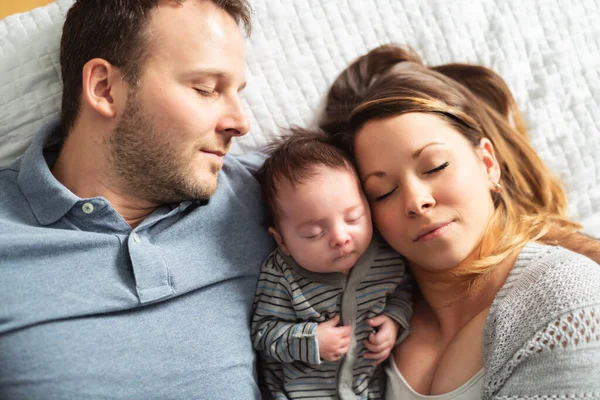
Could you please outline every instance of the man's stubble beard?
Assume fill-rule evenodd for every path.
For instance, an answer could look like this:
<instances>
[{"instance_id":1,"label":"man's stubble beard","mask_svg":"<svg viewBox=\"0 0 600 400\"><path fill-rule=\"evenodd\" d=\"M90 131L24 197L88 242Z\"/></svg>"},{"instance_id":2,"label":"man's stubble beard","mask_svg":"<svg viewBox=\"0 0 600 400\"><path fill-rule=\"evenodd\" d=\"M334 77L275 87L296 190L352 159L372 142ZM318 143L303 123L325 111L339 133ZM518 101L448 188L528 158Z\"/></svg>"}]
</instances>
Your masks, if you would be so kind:
<instances>
[{"instance_id":1,"label":"man's stubble beard","mask_svg":"<svg viewBox=\"0 0 600 400\"><path fill-rule=\"evenodd\" d=\"M211 177L207 179L199 179L192 169L191 162L198 154L178 154L166 137L171 136L177 141L178 134L169 135L158 130L152 118L142 108L135 91L131 91L123 114L108 142L111 165L121 183L121 189L130 195L158 204L178 203L184 201L209 199L215 191L217 186L216 176L220 170L219 166L213 164L210 171ZM230 139L221 147L229 147ZM209 176L209 171L205 171L203 176Z\"/></svg>"}]
</instances>

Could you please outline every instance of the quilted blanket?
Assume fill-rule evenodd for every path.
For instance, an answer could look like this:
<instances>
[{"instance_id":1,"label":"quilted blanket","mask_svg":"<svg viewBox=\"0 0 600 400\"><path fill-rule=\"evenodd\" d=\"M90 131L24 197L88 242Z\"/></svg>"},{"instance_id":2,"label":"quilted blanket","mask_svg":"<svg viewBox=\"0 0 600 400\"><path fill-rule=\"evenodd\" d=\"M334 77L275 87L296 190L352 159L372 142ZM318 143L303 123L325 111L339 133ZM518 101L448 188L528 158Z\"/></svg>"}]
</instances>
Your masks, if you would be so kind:
<instances>
[{"instance_id":1,"label":"quilted blanket","mask_svg":"<svg viewBox=\"0 0 600 400\"><path fill-rule=\"evenodd\" d=\"M600 0L253 0L254 30L247 43L248 87L243 96L251 119L252 131L235 144L231 151L241 153L260 147L290 125L311 126L329 84L350 61L377 45L390 42L411 45L430 65L458 61L483 64L497 70L507 82L524 114L533 144L543 159L564 182L570 202L570 214L592 234L600 237L600 47ZM41 124L58 116L61 89L58 50L62 20L73 0L58 0L50 5L0 20L0 166L19 157Z\"/></svg>"}]
</instances>

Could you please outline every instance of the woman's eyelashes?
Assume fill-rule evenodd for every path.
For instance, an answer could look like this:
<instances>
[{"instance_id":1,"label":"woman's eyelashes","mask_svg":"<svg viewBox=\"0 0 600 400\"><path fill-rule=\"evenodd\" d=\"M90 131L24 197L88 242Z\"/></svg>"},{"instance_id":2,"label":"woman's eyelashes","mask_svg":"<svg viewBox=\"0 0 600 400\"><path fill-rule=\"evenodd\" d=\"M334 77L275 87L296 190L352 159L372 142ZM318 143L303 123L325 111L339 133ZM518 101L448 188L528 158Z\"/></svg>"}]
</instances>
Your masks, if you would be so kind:
<instances>
[{"instance_id":1,"label":"woman's eyelashes","mask_svg":"<svg viewBox=\"0 0 600 400\"><path fill-rule=\"evenodd\" d=\"M436 172L438 172L448 167L449 163L450 162L446 162L441 165L435 168L425 172L425 174L432 174Z\"/></svg>"},{"instance_id":2,"label":"woman's eyelashes","mask_svg":"<svg viewBox=\"0 0 600 400\"><path fill-rule=\"evenodd\" d=\"M385 199L395 192L398 188L397 186L390 191L382 195L375 198L376 203L377 202L381 201Z\"/></svg>"},{"instance_id":3,"label":"woman's eyelashes","mask_svg":"<svg viewBox=\"0 0 600 400\"><path fill-rule=\"evenodd\" d=\"M430 175L443 170L449 166L449 162L444 162L444 163L435 168L431 169L423 173L426 175ZM374 201L377 202L384 200L394 193L397 189L398 191L398 185L391 190L387 192L382 195L375 197Z\"/></svg>"}]
</instances>

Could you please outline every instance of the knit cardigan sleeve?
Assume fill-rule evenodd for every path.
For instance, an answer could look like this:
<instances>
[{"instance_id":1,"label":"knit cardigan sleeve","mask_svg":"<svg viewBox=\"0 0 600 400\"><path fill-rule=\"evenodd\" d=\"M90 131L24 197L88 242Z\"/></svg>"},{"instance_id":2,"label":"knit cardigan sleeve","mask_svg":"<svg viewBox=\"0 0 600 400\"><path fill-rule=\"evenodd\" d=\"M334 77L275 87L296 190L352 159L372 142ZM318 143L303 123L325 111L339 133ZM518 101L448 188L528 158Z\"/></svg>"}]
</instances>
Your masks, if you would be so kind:
<instances>
[{"instance_id":1,"label":"knit cardigan sleeve","mask_svg":"<svg viewBox=\"0 0 600 400\"><path fill-rule=\"evenodd\" d=\"M487 318L484 339L484 363L486 375L484 381L484 399L506 400L511 399L600 399L600 266L588 258L561 248L530 243L521 252L509 277L493 303Z\"/></svg>"}]
</instances>

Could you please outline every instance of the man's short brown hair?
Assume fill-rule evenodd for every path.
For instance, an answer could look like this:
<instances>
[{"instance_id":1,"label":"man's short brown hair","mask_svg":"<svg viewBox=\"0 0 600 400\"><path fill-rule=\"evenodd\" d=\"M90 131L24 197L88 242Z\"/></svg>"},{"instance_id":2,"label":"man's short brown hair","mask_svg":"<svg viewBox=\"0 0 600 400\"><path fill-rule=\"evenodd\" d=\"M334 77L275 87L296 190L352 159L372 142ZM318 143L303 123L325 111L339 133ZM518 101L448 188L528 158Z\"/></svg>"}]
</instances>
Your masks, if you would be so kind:
<instances>
[{"instance_id":1,"label":"man's short brown hair","mask_svg":"<svg viewBox=\"0 0 600 400\"><path fill-rule=\"evenodd\" d=\"M91 59L102 58L121 70L123 78L130 84L135 87L148 54L148 47L145 41L145 34L151 11L159 5L159 0L77 0L67 13L61 40L60 60L63 83L63 90L61 120L61 128L63 139L74 124L79 112L82 89L82 71L85 64ZM251 9L248 0L203 0L209 1L225 11L239 24L244 26L246 34L250 34L251 24ZM179 4L186 0L167 0Z\"/></svg>"},{"instance_id":2,"label":"man's short brown hair","mask_svg":"<svg viewBox=\"0 0 600 400\"><path fill-rule=\"evenodd\" d=\"M347 153L339 148L329 144L327 135L320 131L313 131L294 127L289 134L270 144L267 148L269 156L257 173L257 178L260 182L265 209L267 226L276 226L277 218L277 206L278 185L283 181L287 181L293 185L300 184L313 177L318 173L317 168L322 167L338 170L347 170L356 175L351 159Z\"/></svg>"}]
</instances>

